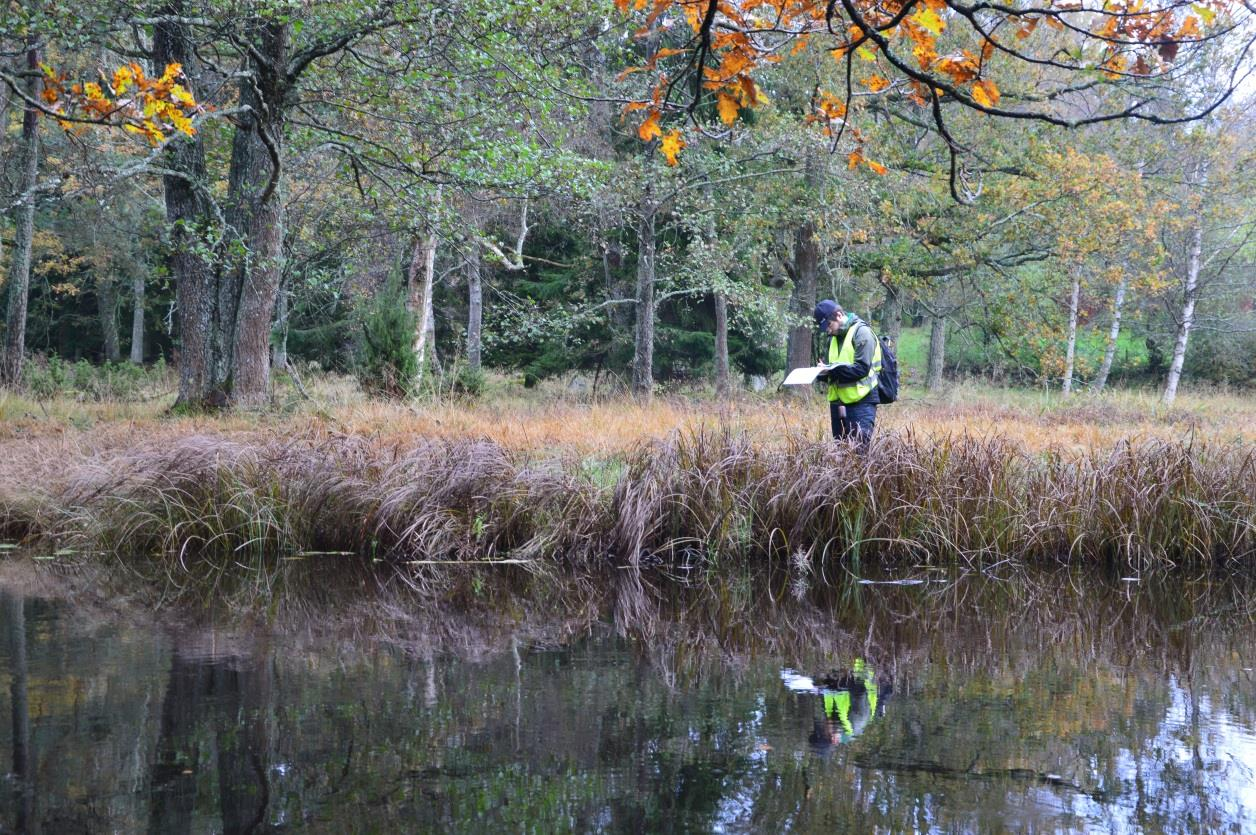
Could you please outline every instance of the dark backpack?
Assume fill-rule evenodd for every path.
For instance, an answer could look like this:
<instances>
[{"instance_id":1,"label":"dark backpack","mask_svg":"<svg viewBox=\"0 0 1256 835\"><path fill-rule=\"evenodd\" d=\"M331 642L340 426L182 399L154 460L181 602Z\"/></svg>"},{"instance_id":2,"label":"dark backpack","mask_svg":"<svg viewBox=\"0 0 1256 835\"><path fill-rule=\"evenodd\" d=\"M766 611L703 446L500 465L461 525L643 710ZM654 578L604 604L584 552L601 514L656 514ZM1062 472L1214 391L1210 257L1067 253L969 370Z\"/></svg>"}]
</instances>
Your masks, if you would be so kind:
<instances>
[{"instance_id":1,"label":"dark backpack","mask_svg":"<svg viewBox=\"0 0 1256 835\"><path fill-rule=\"evenodd\" d=\"M888 404L896 402L898 397L899 385L898 365L896 356L890 345L889 339L881 336L882 365L878 378L877 393L880 404Z\"/></svg>"}]
</instances>

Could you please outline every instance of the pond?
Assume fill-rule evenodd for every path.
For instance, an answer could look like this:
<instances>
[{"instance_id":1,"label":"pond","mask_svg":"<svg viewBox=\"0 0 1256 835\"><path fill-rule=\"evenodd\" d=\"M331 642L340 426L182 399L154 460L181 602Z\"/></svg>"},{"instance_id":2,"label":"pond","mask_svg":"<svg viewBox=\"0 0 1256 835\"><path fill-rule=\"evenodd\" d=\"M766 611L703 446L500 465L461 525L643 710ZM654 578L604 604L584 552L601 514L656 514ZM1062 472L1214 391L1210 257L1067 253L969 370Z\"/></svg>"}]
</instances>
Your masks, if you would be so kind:
<instances>
[{"instance_id":1,"label":"pond","mask_svg":"<svg viewBox=\"0 0 1256 835\"><path fill-rule=\"evenodd\" d=\"M21 832L810 831L1251 831L1256 825L1256 693L1251 584L1235 579L1131 578L1060 572L999 578L926 574L914 584L869 584L850 579L776 595L772 582L735 584L736 609L710 589L646 583L652 615L647 628L596 606L586 626L564 640L497 629L495 639L436 651L351 630L243 629L202 622L156 626L141 613L88 608L35 583L0 583L4 770L0 830Z\"/></svg>"}]
</instances>

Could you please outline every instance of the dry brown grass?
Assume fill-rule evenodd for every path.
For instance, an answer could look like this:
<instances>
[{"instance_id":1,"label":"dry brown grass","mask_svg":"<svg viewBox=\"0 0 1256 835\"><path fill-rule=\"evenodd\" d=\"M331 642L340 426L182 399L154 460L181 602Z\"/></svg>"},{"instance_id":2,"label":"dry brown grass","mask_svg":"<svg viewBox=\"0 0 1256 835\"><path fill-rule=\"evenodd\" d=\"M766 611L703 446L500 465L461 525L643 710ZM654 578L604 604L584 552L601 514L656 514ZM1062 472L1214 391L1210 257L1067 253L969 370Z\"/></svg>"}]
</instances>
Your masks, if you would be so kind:
<instances>
[{"instance_id":1,"label":"dry brown grass","mask_svg":"<svg viewBox=\"0 0 1256 835\"><path fill-rule=\"evenodd\" d=\"M316 401L285 410L192 417L165 416L158 401L134 405L53 402L42 408L9 396L0 405L0 533L169 559L159 564L185 566L193 554L217 554L221 561L321 548L396 561L516 559L583 572L597 567L651 564L709 567L722 559L779 556L804 560L873 558L989 562L1006 558L1117 561L1134 565L1202 563L1252 556L1256 529L1256 402L1232 395L1189 396L1167 411L1149 393L1063 400L1033 394L958 386L944 398L911 398L881 410L878 445L864 458L827 440L827 407L819 398L743 397L726 403L673 395L646 405L624 399L585 403L552 392L500 392L480 402L389 403L365 400L344 380L319 381ZM420 568L415 582L432 583L433 572Z\"/></svg>"},{"instance_id":2,"label":"dry brown grass","mask_svg":"<svg viewBox=\"0 0 1256 835\"><path fill-rule=\"evenodd\" d=\"M788 438L824 439L828 430L827 407L818 393L802 398L746 395L721 403L702 393L661 397L646 406L623 397L594 401L571 396L559 386L529 392L498 377L489 396L479 401L392 402L366 399L350 379L331 377L312 382L313 401L287 398L285 407L261 413L231 413L191 417L169 417L170 393L137 403L80 402L63 398L42 405L0 391L0 448L8 454L32 439L62 438L69 446L105 447L146 438L176 438L193 434L368 437L401 444L417 438L486 439L512 451L563 449L594 455L618 454L677 433L719 428L746 434L759 444L774 445ZM1119 442L1193 439L1256 444L1256 395L1208 392L1183 394L1171 410L1160 405L1157 392L1117 391L1098 397L1082 394L1066 400L1060 396L963 384L938 397L908 390L902 402L879 410L879 431L893 433L909 429L926 437L996 437L1035 452L1051 448L1076 452L1107 448Z\"/></svg>"}]
</instances>

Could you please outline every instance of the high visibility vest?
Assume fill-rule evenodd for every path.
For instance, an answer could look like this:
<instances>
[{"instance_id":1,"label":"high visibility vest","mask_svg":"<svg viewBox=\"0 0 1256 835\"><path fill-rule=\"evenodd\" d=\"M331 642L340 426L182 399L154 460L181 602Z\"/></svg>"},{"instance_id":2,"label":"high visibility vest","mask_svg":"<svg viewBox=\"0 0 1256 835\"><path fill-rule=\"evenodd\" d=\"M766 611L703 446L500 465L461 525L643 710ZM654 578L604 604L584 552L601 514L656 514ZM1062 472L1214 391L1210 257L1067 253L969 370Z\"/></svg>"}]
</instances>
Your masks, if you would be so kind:
<instances>
[{"instance_id":1,"label":"high visibility vest","mask_svg":"<svg viewBox=\"0 0 1256 835\"><path fill-rule=\"evenodd\" d=\"M828 398L830 402L839 401L844 404L856 403L864 398L877 386L879 373L882 366L882 351L879 340L874 340L875 344L873 363L868 375L856 382L847 384L830 383L828 387ZM831 337L828 352L828 363L853 364L856 358L854 343L855 331L860 327L869 327L866 323L860 322L848 329L840 345L836 337Z\"/></svg>"}]
</instances>

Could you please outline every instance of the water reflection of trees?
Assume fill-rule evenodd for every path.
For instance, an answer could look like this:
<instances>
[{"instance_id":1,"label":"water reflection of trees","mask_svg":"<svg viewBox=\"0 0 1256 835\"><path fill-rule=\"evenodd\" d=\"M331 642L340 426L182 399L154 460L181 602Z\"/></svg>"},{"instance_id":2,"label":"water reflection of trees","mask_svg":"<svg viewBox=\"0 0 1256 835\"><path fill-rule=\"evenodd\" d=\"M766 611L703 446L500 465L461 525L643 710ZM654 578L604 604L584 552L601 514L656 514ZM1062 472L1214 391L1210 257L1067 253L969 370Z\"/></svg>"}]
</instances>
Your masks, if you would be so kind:
<instances>
[{"instance_id":1,"label":"water reflection of trees","mask_svg":"<svg viewBox=\"0 0 1256 835\"><path fill-rule=\"evenodd\" d=\"M455 612L412 612L404 592L375 600L392 614L331 639L340 626L319 625L316 641L277 636L275 647L205 629L175 630L159 641L109 622L76 632L70 614L28 602L22 614L6 601L11 714L28 713L32 767L41 777L24 812L17 792L4 798L4 821L46 823L81 808L79 829L243 832L288 827L331 831L562 828L613 831L730 828L945 830L1065 828L1104 824L1168 830L1232 822L1228 734L1254 735L1256 691L1240 662L1254 650L1251 599L1242 583L1178 578L1164 585L1068 572L994 579L941 574L921 586L797 583L787 570L684 585L642 575L572 594L562 606L521 596L513 582L489 580ZM850 663L864 657L895 689L889 709L823 758L807 744L816 716L815 698L786 692L778 676L782 664L822 674ZM16 699L18 634L25 642L27 706ZM383 634L388 648L366 649L364 633ZM591 629L596 640L552 648Z\"/></svg>"}]
</instances>

